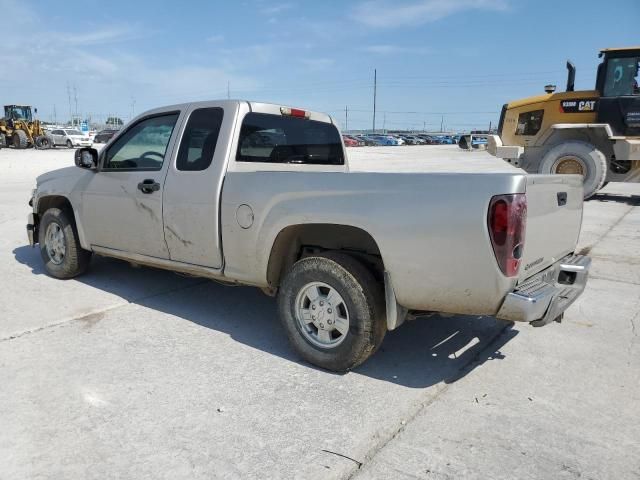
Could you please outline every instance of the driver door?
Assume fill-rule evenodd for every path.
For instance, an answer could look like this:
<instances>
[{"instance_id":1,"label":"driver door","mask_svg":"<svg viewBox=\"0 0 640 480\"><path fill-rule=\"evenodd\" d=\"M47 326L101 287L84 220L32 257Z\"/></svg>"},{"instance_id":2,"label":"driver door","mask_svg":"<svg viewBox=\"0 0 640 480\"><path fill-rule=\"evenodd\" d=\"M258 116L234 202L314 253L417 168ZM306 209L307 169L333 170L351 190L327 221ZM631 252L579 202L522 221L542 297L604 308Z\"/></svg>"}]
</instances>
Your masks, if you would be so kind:
<instances>
[{"instance_id":1,"label":"driver door","mask_svg":"<svg viewBox=\"0 0 640 480\"><path fill-rule=\"evenodd\" d=\"M92 245L132 253L167 259L169 255L164 236L162 205L164 183L171 154L174 147L180 112L172 111L148 116L131 125L118 139L100 153L100 167L82 192L81 219L88 242Z\"/></svg>"}]
</instances>

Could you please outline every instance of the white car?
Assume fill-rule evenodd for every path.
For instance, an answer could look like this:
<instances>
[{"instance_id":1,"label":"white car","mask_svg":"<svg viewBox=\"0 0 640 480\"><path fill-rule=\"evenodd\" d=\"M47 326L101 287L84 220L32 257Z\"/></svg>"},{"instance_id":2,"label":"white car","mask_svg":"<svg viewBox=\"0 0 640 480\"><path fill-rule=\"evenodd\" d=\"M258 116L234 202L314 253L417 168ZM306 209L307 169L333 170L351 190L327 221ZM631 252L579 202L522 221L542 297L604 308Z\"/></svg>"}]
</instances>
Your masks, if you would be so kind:
<instances>
[{"instance_id":1,"label":"white car","mask_svg":"<svg viewBox=\"0 0 640 480\"><path fill-rule=\"evenodd\" d=\"M58 129L50 131L55 146L63 145L69 148L78 147L90 147L93 143L92 139L87 135L83 134L80 130L74 129Z\"/></svg>"}]
</instances>

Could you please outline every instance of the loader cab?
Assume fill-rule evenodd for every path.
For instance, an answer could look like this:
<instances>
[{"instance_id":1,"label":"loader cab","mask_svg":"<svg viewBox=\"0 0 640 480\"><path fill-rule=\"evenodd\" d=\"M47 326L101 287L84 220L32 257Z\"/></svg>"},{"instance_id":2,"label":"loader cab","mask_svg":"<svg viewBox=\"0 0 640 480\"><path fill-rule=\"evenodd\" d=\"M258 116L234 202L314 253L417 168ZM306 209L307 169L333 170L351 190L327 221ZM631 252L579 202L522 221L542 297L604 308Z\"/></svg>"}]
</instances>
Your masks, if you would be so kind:
<instances>
[{"instance_id":1,"label":"loader cab","mask_svg":"<svg viewBox=\"0 0 640 480\"><path fill-rule=\"evenodd\" d=\"M640 136L640 47L617 49L605 49L601 51L599 56L604 59L598 67L596 87L600 95L597 122L609 124L615 136Z\"/></svg>"},{"instance_id":2,"label":"loader cab","mask_svg":"<svg viewBox=\"0 0 640 480\"><path fill-rule=\"evenodd\" d=\"M4 108L4 117L9 120L17 121L20 120L28 122L32 122L33 119L31 106L11 105L5 105Z\"/></svg>"}]
</instances>

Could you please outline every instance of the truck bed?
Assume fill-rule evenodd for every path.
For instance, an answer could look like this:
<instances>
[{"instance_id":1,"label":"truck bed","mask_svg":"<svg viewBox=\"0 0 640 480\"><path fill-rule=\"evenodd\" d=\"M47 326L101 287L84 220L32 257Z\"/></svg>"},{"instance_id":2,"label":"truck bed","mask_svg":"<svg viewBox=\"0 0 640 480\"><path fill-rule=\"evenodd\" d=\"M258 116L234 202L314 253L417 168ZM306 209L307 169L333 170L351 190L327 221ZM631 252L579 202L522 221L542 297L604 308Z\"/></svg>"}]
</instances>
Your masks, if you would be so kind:
<instances>
[{"instance_id":1,"label":"truck bed","mask_svg":"<svg viewBox=\"0 0 640 480\"><path fill-rule=\"evenodd\" d=\"M492 156L484 151L464 151L456 145L407 146L357 147L347 149L350 172L380 172L411 173L421 172L440 173L527 173L521 169L517 168L498 158Z\"/></svg>"}]
</instances>

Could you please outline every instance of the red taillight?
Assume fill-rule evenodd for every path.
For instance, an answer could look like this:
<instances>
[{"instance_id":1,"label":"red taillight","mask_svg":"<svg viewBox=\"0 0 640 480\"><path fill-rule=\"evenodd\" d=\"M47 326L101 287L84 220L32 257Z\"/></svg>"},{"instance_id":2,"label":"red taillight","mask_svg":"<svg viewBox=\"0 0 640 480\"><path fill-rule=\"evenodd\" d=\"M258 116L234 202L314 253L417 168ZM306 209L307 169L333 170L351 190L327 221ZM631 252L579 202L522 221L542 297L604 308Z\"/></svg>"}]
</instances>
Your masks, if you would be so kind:
<instances>
[{"instance_id":1,"label":"red taillight","mask_svg":"<svg viewBox=\"0 0 640 480\"><path fill-rule=\"evenodd\" d=\"M502 272L508 277L517 276L524 247L527 205L525 194L495 195L490 201L488 216L488 228L494 253L498 264Z\"/></svg>"}]
</instances>

